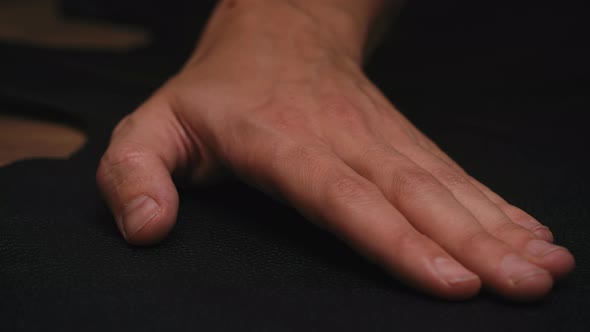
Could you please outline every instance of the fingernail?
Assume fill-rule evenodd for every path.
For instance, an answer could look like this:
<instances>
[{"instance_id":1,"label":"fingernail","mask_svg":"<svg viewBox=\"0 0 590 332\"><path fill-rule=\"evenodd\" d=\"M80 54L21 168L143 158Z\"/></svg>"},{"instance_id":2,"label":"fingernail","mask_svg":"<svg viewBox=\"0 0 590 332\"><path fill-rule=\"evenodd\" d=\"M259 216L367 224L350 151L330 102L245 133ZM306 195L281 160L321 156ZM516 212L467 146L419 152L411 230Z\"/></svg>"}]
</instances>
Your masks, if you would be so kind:
<instances>
[{"instance_id":1,"label":"fingernail","mask_svg":"<svg viewBox=\"0 0 590 332\"><path fill-rule=\"evenodd\" d=\"M434 266L440 276L444 279L449 283L454 284L476 279L478 278L477 276L460 265L446 258L442 257L438 257L434 259Z\"/></svg>"},{"instance_id":2,"label":"fingernail","mask_svg":"<svg viewBox=\"0 0 590 332\"><path fill-rule=\"evenodd\" d=\"M125 206L121 219L122 231L125 239L129 239L131 237L144 226L160 212L160 207L151 197L143 195L133 200Z\"/></svg>"},{"instance_id":3,"label":"fingernail","mask_svg":"<svg viewBox=\"0 0 590 332\"><path fill-rule=\"evenodd\" d=\"M542 257L547 255L555 251L563 249L561 247L551 244L543 240L530 240L526 246L526 251L530 254L536 256Z\"/></svg>"},{"instance_id":4,"label":"fingernail","mask_svg":"<svg viewBox=\"0 0 590 332\"><path fill-rule=\"evenodd\" d=\"M507 254L503 259L501 264L501 268L503 273L513 284L517 284L529 278L540 275L548 275L548 272L530 263L523 258L520 257L515 254Z\"/></svg>"},{"instance_id":5,"label":"fingernail","mask_svg":"<svg viewBox=\"0 0 590 332\"><path fill-rule=\"evenodd\" d=\"M548 241L548 242L552 242L553 240L553 236L550 230L547 226L545 226L534 220L526 219L525 220L519 221L518 224L519 224L525 228L532 232L539 237Z\"/></svg>"},{"instance_id":6,"label":"fingernail","mask_svg":"<svg viewBox=\"0 0 590 332\"><path fill-rule=\"evenodd\" d=\"M545 226L539 226L534 230L532 231L535 235L543 239L548 242L553 242L554 238L553 239L553 235L549 228Z\"/></svg>"}]
</instances>

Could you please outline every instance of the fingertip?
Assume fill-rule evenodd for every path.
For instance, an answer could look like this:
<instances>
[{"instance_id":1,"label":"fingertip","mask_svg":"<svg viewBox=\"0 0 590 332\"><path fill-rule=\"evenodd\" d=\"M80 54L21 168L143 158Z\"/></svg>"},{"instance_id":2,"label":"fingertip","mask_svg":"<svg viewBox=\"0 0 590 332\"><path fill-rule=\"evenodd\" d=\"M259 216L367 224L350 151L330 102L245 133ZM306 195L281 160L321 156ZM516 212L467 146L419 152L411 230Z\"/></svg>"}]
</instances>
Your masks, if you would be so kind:
<instances>
[{"instance_id":1,"label":"fingertip","mask_svg":"<svg viewBox=\"0 0 590 332\"><path fill-rule=\"evenodd\" d=\"M142 195L135 199L125 207L119 222L119 227L126 241L131 244L143 246L157 243L163 240L170 232L174 226L177 215L178 199L175 191L173 196L166 199L159 199L163 202L158 203L156 199L146 195Z\"/></svg>"},{"instance_id":2,"label":"fingertip","mask_svg":"<svg viewBox=\"0 0 590 332\"><path fill-rule=\"evenodd\" d=\"M543 263L546 265L551 267L551 272L552 276L556 279L560 279L571 273L575 266L575 259L573 256L566 248L560 247L560 249L552 252L548 254L543 257Z\"/></svg>"},{"instance_id":3,"label":"fingertip","mask_svg":"<svg viewBox=\"0 0 590 332\"><path fill-rule=\"evenodd\" d=\"M481 286L481 280L477 275L463 267L462 265L448 258L438 257L433 260L433 265L436 272L441 281L442 285L437 291L438 295L450 300L464 300L472 297L479 293Z\"/></svg>"},{"instance_id":4,"label":"fingertip","mask_svg":"<svg viewBox=\"0 0 590 332\"><path fill-rule=\"evenodd\" d=\"M447 282L446 286L440 290L438 295L445 299L458 301L462 300L466 300L471 298L479 294L482 285L480 279L478 277L470 279L451 283Z\"/></svg>"},{"instance_id":5,"label":"fingertip","mask_svg":"<svg viewBox=\"0 0 590 332\"><path fill-rule=\"evenodd\" d=\"M430 259L414 257L410 265L407 257L401 261L381 262L382 266L391 274L396 278L405 284L427 295L438 298L451 301L460 301L469 299L479 294L482 287L482 282L479 276L468 270L452 258L444 255L437 255Z\"/></svg>"},{"instance_id":6,"label":"fingertip","mask_svg":"<svg viewBox=\"0 0 590 332\"><path fill-rule=\"evenodd\" d=\"M161 158L148 150L139 148L135 146L116 145L110 147L102 158L97 173L97 183L108 205L123 236L129 243L137 245L147 245L155 243L163 239L170 231L175 223L178 206L178 194L169 172Z\"/></svg>"},{"instance_id":7,"label":"fingertip","mask_svg":"<svg viewBox=\"0 0 590 332\"><path fill-rule=\"evenodd\" d=\"M529 262L524 258L515 254L509 254L503 257L501 262L499 278L494 281L490 280L490 284L494 287L497 292L507 298L517 301L530 301L537 300L547 295L551 290L553 286L553 278L550 272L535 265Z\"/></svg>"},{"instance_id":8,"label":"fingertip","mask_svg":"<svg viewBox=\"0 0 590 332\"><path fill-rule=\"evenodd\" d=\"M399 271L396 267L382 266L394 277L406 285L419 291L426 295L444 300L455 301L461 301L470 299L479 294L482 287L482 283L479 277L475 275L464 278L453 278L450 280L440 275L436 270L424 266L425 269L419 274L415 274L420 270L410 271Z\"/></svg>"},{"instance_id":9,"label":"fingertip","mask_svg":"<svg viewBox=\"0 0 590 332\"><path fill-rule=\"evenodd\" d=\"M553 286L553 278L549 272L545 271L544 273L538 273L530 275L518 280L514 280L511 282L512 286L509 292L504 294L506 297L516 301L529 302L541 299L547 295L551 290Z\"/></svg>"}]
</instances>

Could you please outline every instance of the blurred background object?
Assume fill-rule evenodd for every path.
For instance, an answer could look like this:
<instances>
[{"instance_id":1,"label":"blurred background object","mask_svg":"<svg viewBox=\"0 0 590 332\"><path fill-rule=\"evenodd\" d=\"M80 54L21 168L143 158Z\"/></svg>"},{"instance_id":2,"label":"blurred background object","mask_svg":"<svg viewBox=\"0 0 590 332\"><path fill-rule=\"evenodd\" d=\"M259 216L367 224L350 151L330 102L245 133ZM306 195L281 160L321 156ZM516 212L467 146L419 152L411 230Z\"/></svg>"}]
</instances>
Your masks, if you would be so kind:
<instances>
[{"instance_id":1,"label":"blurred background object","mask_svg":"<svg viewBox=\"0 0 590 332\"><path fill-rule=\"evenodd\" d=\"M41 157L50 158L66 158L81 147L86 140L86 136L80 131L72 127L54 122L33 119L14 116L1 115L2 111L0 108L0 166L4 166L14 161L31 158L37 158Z\"/></svg>"},{"instance_id":2,"label":"blurred background object","mask_svg":"<svg viewBox=\"0 0 590 332\"><path fill-rule=\"evenodd\" d=\"M62 6L58 0L0 0L0 41L50 48L113 51L127 51L147 45L150 41L150 35L147 29L133 25L108 22L99 19L83 18L63 14ZM0 167L18 160L33 158L68 158L84 144L86 138L83 132L72 127L56 122L13 114L4 116L5 109L0 109Z\"/></svg>"},{"instance_id":3,"label":"blurred background object","mask_svg":"<svg viewBox=\"0 0 590 332\"><path fill-rule=\"evenodd\" d=\"M82 19L61 14L59 0L0 0L0 39L7 41L26 43L42 46L65 48L106 49L113 50L125 50L139 47L148 43L150 39L148 31L138 26L110 23L86 18Z\"/></svg>"}]
</instances>

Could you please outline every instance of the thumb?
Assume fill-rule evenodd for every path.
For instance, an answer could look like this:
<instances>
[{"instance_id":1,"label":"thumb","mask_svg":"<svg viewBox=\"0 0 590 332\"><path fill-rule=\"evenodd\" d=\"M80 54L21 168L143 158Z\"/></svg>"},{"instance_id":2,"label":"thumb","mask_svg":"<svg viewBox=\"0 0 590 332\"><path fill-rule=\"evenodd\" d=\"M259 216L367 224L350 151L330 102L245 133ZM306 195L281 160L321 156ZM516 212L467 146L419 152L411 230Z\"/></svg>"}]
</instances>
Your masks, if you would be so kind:
<instances>
[{"instance_id":1,"label":"thumb","mask_svg":"<svg viewBox=\"0 0 590 332\"><path fill-rule=\"evenodd\" d=\"M101 159L96 176L97 184L114 216L120 231L129 243L140 245L153 244L163 239L172 229L176 221L178 206L178 194L170 174L188 160L189 146L182 129L167 102L151 100L121 121L114 130L109 147Z\"/></svg>"}]
</instances>

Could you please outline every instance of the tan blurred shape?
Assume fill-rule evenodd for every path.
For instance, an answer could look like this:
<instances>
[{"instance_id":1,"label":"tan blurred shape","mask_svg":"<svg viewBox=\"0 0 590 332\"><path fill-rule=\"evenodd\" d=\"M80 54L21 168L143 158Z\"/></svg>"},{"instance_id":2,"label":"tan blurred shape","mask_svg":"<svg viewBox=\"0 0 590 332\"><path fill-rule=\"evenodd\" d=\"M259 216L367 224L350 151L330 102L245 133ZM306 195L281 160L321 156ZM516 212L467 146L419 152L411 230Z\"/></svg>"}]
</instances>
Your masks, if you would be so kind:
<instances>
[{"instance_id":1,"label":"tan blurred shape","mask_svg":"<svg viewBox=\"0 0 590 332\"><path fill-rule=\"evenodd\" d=\"M0 166L4 166L18 160L34 158L68 158L86 142L86 136L82 131L62 124L44 121L5 115L0 115Z\"/></svg>"},{"instance_id":2,"label":"tan blurred shape","mask_svg":"<svg viewBox=\"0 0 590 332\"><path fill-rule=\"evenodd\" d=\"M57 0L0 0L0 40L32 44L45 47L95 49L108 50L129 50L147 44L150 40L149 33L140 28L124 25L118 25L101 22L64 18L59 16Z\"/></svg>"}]
</instances>

